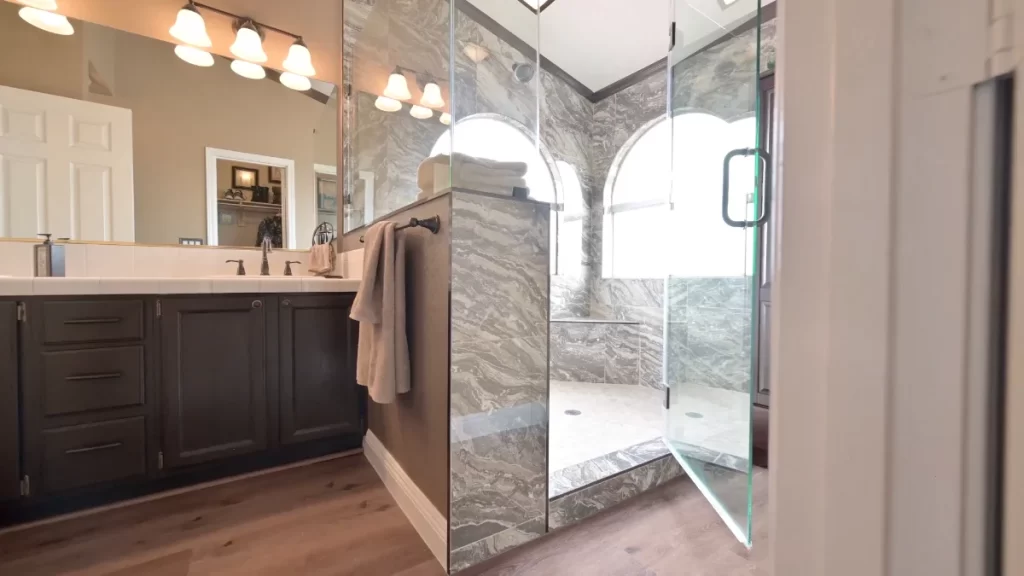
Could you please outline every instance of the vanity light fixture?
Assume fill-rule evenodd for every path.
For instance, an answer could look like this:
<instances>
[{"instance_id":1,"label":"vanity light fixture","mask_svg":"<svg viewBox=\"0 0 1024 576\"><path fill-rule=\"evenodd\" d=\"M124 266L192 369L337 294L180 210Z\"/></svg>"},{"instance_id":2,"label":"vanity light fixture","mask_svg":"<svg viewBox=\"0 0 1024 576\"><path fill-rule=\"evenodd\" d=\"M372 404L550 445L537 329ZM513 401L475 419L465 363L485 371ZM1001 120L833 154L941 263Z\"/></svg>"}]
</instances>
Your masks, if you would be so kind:
<instances>
[{"instance_id":1,"label":"vanity light fixture","mask_svg":"<svg viewBox=\"0 0 1024 576\"><path fill-rule=\"evenodd\" d=\"M402 104L400 101L381 95L375 100L375 107L380 110L386 112L396 112L402 109Z\"/></svg>"},{"instance_id":2,"label":"vanity light fixture","mask_svg":"<svg viewBox=\"0 0 1024 576\"><path fill-rule=\"evenodd\" d=\"M56 34L66 36L74 35L74 28L65 16L49 11L26 5L19 10L19 16L26 22L42 30Z\"/></svg>"},{"instance_id":3,"label":"vanity light fixture","mask_svg":"<svg viewBox=\"0 0 1024 576\"><path fill-rule=\"evenodd\" d=\"M204 20L194 3L191 1L178 11L175 22L169 30L171 35L182 43L201 48L212 48L212 42L207 32Z\"/></svg>"},{"instance_id":4,"label":"vanity light fixture","mask_svg":"<svg viewBox=\"0 0 1024 576\"><path fill-rule=\"evenodd\" d=\"M286 71L280 74L280 81L282 85L293 90L300 91L306 91L311 89L312 84L309 78L301 75Z\"/></svg>"},{"instance_id":5,"label":"vanity light fixture","mask_svg":"<svg viewBox=\"0 0 1024 576\"><path fill-rule=\"evenodd\" d=\"M415 118L423 120L431 118L433 114L433 110L417 105L413 105L410 109L410 115Z\"/></svg>"},{"instance_id":6,"label":"vanity light fixture","mask_svg":"<svg viewBox=\"0 0 1024 576\"><path fill-rule=\"evenodd\" d=\"M451 122L451 115L446 112L441 114L439 119L440 123L446 126L450 126Z\"/></svg>"},{"instance_id":7,"label":"vanity light fixture","mask_svg":"<svg viewBox=\"0 0 1024 576\"><path fill-rule=\"evenodd\" d=\"M442 95L440 87L436 82L430 81L425 85L420 103L423 106L431 108L443 108L445 104Z\"/></svg>"},{"instance_id":8,"label":"vanity light fixture","mask_svg":"<svg viewBox=\"0 0 1024 576\"><path fill-rule=\"evenodd\" d=\"M177 45L174 50L175 54L182 60L193 65L203 67L210 67L214 65L214 58L210 53L190 45Z\"/></svg>"},{"instance_id":9,"label":"vanity light fixture","mask_svg":"<svg viewBox=\"0 0 1024 576\"><path fill-rule=\"evenodd\" d=\"M246 19L238 28L235 41L230 48L230 52L238 58L253 63L260 64L266 62L268 58L262 46L262 41L259 32L251 19Z\"/></svg>"},{"instance_id":10,"label":"vanity light fixture","mask_svg":"<svg viewBox=\"0 0 1024 576\"><path fill-rule=\"evenodd\" d=\"M410 100L412 97L405 77L400 68L396 67L389 77L387 85L382 95L395 100L403 101Z\"/></svg>"},{"instance_id":11,"label":"vanity light fixture","mask_svg":"<svg viewBox=\"0 0 1024 576\"><path fill-rule=\"evenodd\" d=\"M312 64L310 51L301 38L298 38L289 49L288 55L283 63L284 68L287 72L306 77L310 77L315 76L316 72Z\"/></svg>"},{"instance_id":12,"label":"vanity light fixture","mask_svg":"<svg viewBox=\"0 0 1024 576\"><path fill-rule=\"evenodd\" d=\"M243 60L236 60L231 61L230 69L242 77L255 80L259 80L266 77L266 73L263 67L257 64Z\"/></svg>"}]
</instances>

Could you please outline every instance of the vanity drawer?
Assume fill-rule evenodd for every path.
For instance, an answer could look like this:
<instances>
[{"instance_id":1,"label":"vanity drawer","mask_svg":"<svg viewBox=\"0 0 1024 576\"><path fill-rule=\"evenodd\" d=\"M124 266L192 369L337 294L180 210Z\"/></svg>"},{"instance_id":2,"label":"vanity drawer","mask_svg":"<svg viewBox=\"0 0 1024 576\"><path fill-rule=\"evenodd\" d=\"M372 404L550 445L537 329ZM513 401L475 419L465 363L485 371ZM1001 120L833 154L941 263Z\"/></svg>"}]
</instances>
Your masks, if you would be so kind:
<instances>
[{"instance_id":1,"label":"vanity drawer","mask_svg":"<svg viewBox=\"0 0 1024 576\"><path fill-rule=\"evenodd\" d=\"M144 403L144 358L142 346L52 352L42 353L42 379L45 416L51 416L95 410L140 405Z\"/></svg>"},{"instance_id":2,"label":"vanity drawer","mask_svg":"<svg viewBox=\"0 0 1024 576\"><path fill-rule=\"evenodd\" d=\"M75 426L44 431L43 478L43 490L49 493L146 474L144 417L140 417Z\"/></svg>"},{"instance_id":3,"label":"vanity drawer","mask_svg":"<svg viewBox=\"0 0 1024 576\"><path fill-rule=\"evenodd\" d=\"M142 300L112 300L108 301L50 301L42 303L42 332L44 344L57 344L122 340L141 340L144 334L143 315L144 306Z\"/></svg>"}]
</instances>

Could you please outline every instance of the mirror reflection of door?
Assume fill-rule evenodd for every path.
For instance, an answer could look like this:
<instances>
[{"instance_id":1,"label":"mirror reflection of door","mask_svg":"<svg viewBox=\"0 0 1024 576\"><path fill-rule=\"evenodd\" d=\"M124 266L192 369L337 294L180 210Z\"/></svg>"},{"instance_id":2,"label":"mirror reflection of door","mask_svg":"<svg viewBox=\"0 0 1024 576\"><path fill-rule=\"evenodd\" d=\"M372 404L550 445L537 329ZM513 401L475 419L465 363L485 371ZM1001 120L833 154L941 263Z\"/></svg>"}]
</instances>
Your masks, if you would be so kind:
<instances>
[{"instance_id":1,"label":"mirror reflection of door","mask_svg":"<svg viewBox=\"0 0 1024 576\"><path fill-rule=\"evenodd\" d=\"M287 168L264 164L260 164L220 158L216 160L217 228L217 244L221 246L246 247L260 247L264 237L269 237L273 248L283 248L286 239L283 201L287 196Z\"/></svg>"}]
</instances>

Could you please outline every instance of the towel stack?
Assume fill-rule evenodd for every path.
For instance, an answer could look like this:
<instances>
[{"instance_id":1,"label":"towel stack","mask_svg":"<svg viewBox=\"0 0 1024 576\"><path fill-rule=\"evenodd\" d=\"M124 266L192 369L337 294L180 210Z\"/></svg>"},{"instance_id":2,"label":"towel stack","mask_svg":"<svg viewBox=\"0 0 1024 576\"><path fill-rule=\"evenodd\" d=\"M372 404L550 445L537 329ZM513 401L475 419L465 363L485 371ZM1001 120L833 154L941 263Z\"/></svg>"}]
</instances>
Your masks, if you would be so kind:
<instances>
[{"instance_id":1,"label":"towel stack","mask_svg":"<svg viewBox=\"0 0 1024 576\"><path fill-rule=\"evenodd\" d=\"M499 195L512 196L514 188L526 188L525 176L529 167L523 162L501 162L455 153L450 156L443 154L426 159L420 166L418 172L418 184L420 188L418 199L428 198L445 188L454 186Z\"/></svg>"}]
</instances>

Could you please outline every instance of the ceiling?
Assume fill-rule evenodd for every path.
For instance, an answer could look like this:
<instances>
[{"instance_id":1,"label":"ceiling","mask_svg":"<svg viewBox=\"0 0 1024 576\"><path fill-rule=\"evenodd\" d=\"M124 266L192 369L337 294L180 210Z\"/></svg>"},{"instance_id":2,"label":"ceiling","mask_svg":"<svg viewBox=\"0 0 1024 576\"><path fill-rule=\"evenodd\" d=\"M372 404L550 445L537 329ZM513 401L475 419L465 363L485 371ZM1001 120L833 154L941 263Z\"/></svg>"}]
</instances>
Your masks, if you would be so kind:
<instances>
[{"instance_id":1,"label":"ceiling","mask_svg":"<svg viewBox=\"0 0 1024 576\"><path fill-rule=\"evenodd\" d=\"M538 16L521 2L506 0L467 0L508 31L535 48L539 40L542 55L594 93L611 84L666 57L669 41L668 33L672 15L672 0L550 0ZM675 20L677 24L677 42L672 61L677 62L724 36L754 16L758 0L734 0L725 7L726 0L675 0ZM775 0L763 0L766 5Z\"/></svg>"}]
</instances>

